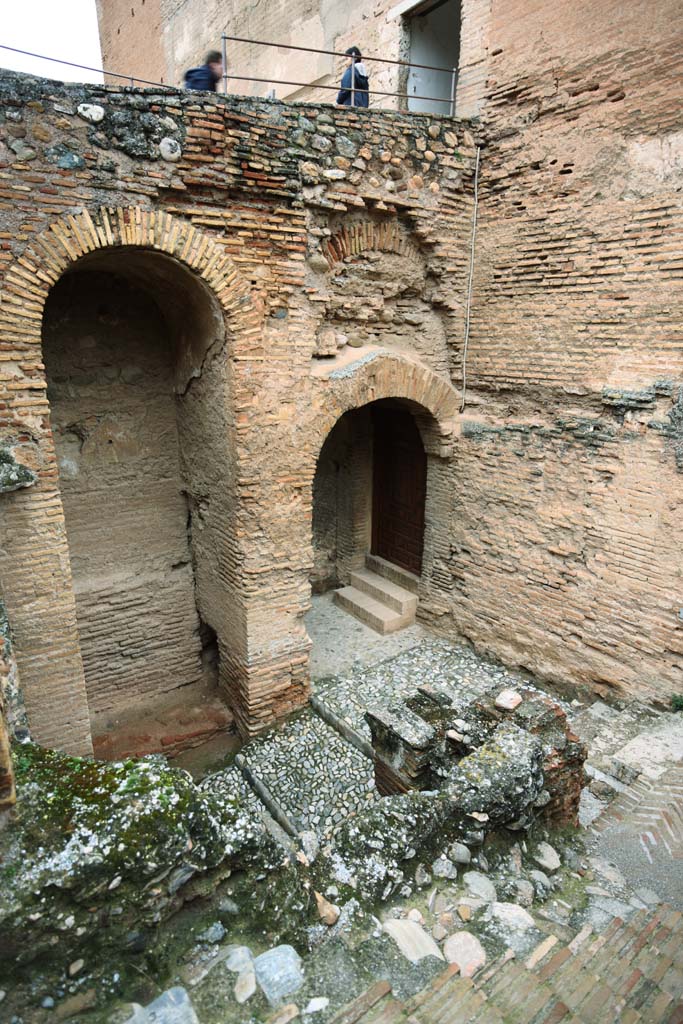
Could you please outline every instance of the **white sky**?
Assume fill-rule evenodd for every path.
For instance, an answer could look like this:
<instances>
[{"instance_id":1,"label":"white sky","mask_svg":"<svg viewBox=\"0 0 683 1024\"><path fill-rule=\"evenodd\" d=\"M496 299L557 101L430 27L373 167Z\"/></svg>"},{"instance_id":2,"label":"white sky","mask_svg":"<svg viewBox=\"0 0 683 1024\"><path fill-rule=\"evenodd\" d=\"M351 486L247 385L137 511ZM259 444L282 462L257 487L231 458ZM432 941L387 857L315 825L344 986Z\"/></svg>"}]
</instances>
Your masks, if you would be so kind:
<instances>
[{"instance_id":1,"label":"white sky","mask_svg":"<svg viewBox=\"0 0 683 1024\"><path fill-rule=\"evenodd\" d=\"M0 0L0 46L7 46L100 69L102 65L95 4L95 0ZM71 81L101 82L103 77L96 72L82 70L62 64L25 56L0 48L0 67L31 73L43 77Z\"/></svg>"}]
</instances>

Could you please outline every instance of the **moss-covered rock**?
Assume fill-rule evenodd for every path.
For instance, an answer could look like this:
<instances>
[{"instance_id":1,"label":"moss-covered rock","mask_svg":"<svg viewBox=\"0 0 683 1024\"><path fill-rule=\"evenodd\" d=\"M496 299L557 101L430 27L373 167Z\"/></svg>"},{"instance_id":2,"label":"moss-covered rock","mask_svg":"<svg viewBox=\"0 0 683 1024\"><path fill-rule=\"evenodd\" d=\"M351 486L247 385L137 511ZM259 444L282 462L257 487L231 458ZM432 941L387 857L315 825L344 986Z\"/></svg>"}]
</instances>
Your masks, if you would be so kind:
<instances>
[{"instance_id":1,"label":"moss-covered rock","mask_svg":"<svg viewBox=\"0 0 683 1024\"><path fill-rule=\"evenodd\" d=\"M0 447L0 494L31 486L35 482L36 477L32 470L18 462L7 448Z\"/></svg>"},{"instance_id":2,"label":"moss-covered rock","mask_svg":"<svg viewBox=\"0 0 683 1024\"><path fill-rule=\"evenodd\" d=\"M483 826L486 832L504 825L531 824L534 806L543 793L544 779L542 767L543 751L539 739L509 721L498 727L489 740L471 754L460 761L452 770L445 791L450 802L477 827Z\"/></svg>"},{"instance_id":3,"label":"moss-covered rock","mask_svg":"<svg viewBox=\"0 0 683 1024\"><path fill-rule=\"evenodd\" d=\"M99 947L118 945L130 929L152 928L179 907L198 877L236 867L270 870L282 861L282 852L267 835L261 820L245 807L239 790L218 796L198 789L185 771L170 768L161 756L111 763L75 758L30 744L16 745L14 755L19 802L15 818L0 834L0 974L11 971L13 963L25 964L37 958L68 960Z\"/></svg>"},{"instance_id":4,"label":"moss-covered rock","mask_svg":"<svg viewBox=\"0 0 683 1024\"><path fill-rule=\"evenodd\" d=\"M353 896L368 902L388 899L405 880L408 863L418 855L423 858L449 835L456 823L452 818L450 804L441 794L434 792L413 792L404 795L388 797L359 814L347 818L333 834L331 844L313 866L317 887L323 891L330 882L336 885L345 898Z\"/></svg>"}]
</instances>

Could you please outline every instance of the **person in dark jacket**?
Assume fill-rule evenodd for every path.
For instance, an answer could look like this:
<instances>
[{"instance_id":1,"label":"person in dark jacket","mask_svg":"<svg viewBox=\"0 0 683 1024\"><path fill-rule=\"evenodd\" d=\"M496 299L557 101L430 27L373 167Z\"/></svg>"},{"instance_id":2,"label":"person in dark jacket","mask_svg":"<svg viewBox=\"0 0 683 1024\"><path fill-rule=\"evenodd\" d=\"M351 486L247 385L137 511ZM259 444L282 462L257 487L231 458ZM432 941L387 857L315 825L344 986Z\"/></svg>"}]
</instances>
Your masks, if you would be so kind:
<instances>
[{"instance_id":1,"label":"person in dark jacket","mask_svg":"<svg viewBox=\"0 0 683 1024\"><path fill-rule=\"evenodd\" d=\"M207 54L205 62L202 66L190 69L184 75L185 86L187 90L204 91L216 91L217 85L223 74L222 54L214 50Z\"/></svg>"},{"instance_id":2,"label":"person in dark jacket","mask_svg":"<svg viewBox=\"0 0 683 1024\"><path fill-rule=\"evenodd\" d=\"M351 57L351 62L344 72L340 85L340 90L336 101L338 105L362 107L367 108L369 104L369 77L366 67L362 61L361 52L357 46L352 46L344 52Z\"/></svg>"}]
</instances>

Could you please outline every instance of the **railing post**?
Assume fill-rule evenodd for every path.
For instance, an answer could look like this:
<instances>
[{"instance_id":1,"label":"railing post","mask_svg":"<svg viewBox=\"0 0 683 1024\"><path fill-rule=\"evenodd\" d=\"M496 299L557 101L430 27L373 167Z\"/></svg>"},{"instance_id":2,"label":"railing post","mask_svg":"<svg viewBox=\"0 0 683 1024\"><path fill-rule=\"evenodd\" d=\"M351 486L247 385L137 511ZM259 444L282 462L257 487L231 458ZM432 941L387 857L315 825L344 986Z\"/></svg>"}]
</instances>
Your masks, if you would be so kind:
<instances>
[{"instance_id":1,"label":"railing post","mask_svg":"<svg viewBox=\"0 0 683 1024\"><path fill-rule=\"evenodd\" d=\"M355 57L352 56L352 63L351 68L352 72L351 81L351 107L355 109Z\"/></svg>"},{"instance_id":2,"label":"railing post","mask_svg":"<svg viewBox=\"0 0 683 1024\"><path fill-rule=\"evenodd\" d=\"M227 59L227 38L224 32L221 37L222 56L223 74L223 91L226 95L228 91Z\"/></svg>"},{"instance_id":3,"label":"railing post","mask_svg":"<svg viewBox=\"0 0 683 1024\"><path fill-rule=\"evenodd\" d=\"M456 90L457 72L457 68L453 67L451 74L451 84L450 107L450 117L455 117L455 100Z\"/></svg>"}]
</instances>

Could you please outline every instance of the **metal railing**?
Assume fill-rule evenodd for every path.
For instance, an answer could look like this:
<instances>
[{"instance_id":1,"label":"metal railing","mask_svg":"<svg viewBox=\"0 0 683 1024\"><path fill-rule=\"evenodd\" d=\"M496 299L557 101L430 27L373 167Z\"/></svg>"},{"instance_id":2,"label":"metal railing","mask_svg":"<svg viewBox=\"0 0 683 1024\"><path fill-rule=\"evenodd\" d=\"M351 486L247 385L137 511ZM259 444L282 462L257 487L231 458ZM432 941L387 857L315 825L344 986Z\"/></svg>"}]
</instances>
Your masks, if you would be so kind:
<instances>
[{"instance_id":1,"label":"metal railing","mask_svg":"<svg viewBox=\"0 0 683 1024\"><path fill-rule=\"evenodd\" d=\"M339 85L333 85L268 78L236 74L228 71L228 42L283 49L342 58L349 61L349 54L339 51L233 36L223 33L221 37L221 47L223 66L223 91L228 94L228 84L230 80L289 86L314 90L323 90L339 92ZM402 91L391 92L373 89L368 91L373 97L378 96L409 100L417 100L445 104L448 108L447 112L452 118L455 114L455 95L458 72L457 67L449 68L374 56L362 55L363 62L370 62L396 66L401 68L426 70L450 75L450 94L448 98L421 95ZM351 95L351 106L355 108L355 76L352 74Z\"/></svg>"},{"instance_id":2,"label":"metal railing","mask_svg":"<svg viewBox=\"0 0 683 1024\"><path fill-rule=\"evenodd\" d=\"M340 86L234 74L227 71L227 45L229 41L266 47L273 47L344 58L348 60L349 54L336 51L295 45L254 40L223 34L221 38L223 61L223 88L227 95L229 80L296 87L300 89L323 90L337 93ZM422 69L450 75L450 94L449 98L424 96L403 91L392 92L373 89L369 90L370 95L409 100L419 100L447 105L450 117L455 115L455 93L458 73L456 68L447 68L381 57L363 55L362 60L410 69ZM123 80L132 87L141 85L176 91L177 86L150 80L134 75L119 73L101 68L96 68L1 44L0 49L25 56L88 71ZM355 108L355 80L352 75L351 106Z\"/></svg>"},{"instance_id":3,"label":"metal railing","mask_svg":"<svg viewBox=\"0 0 683 1024\"><path fill-rule=\"evenodd\" d=\"M62 65L92 72L124 80L133 88L138 83L163 89L176 90L176 86L149 80L136 76L114 72L101 68L97 68L40 54L1 44L0 49L10 52Z\"/></svg>"}]
</instances>

